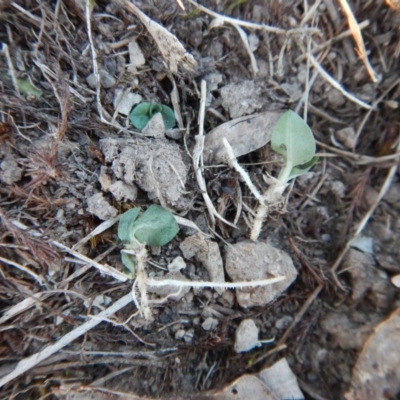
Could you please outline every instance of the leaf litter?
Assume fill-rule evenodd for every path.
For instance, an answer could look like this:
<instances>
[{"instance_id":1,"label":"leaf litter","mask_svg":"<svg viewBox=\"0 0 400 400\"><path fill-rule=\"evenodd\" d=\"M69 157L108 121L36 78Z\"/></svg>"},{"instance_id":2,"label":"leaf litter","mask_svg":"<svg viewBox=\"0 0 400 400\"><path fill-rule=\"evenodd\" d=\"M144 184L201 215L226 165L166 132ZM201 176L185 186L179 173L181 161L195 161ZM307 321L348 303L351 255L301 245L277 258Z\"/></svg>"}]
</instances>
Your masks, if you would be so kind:
<instances>
[{"instance_id":1,"label":"leaf litter","mask_svg":"<svg viewBox=\"0 0 400 400\"><path fill-rule=\"evenodd\" d=\"M398 160L398 44L393 36L398 24L398 12L382 4L360 4L341 13L331 1L305 3L293 1L260 6L256 0L226 8L219 1L197 8L193 1L183 2L184 10L172 2L135 6L127 1L83 5L73 0L65 0L55 4L1 4L1 62L0 189L0 249L2 313L2 397L21 391L30 398L90 395L100 399L104 390L134 398L204 393L207 398L225 398L235 392L247 397L258 391L273 398L301 397L298 388L289 393L275 392L286 385L275 378L269 384L255 375L284 356L293 372L286 380L299 382L302 392L313 398L362 398L364 388L395 398L399 389L391 380L397 359L379 358L388 352L378 345L397 346L389 335L386 341L374 338L394 321L398 300L398 199L389 188L398 185L394 160ZM257 263L245 259L239 272L247 273L254 266L255 278L224 276L232 249L246 243L258 204L254 193L263 191L282 167L268 144L275 122L265 116L277 115L290 108L306 119L318 141L320 160L309 175L296 180L282 207L271 212L255 246L268 244L291 259L298 275L289 287L291 273L274 271L273 277L285 280L265 287ZM173 211L181 229L176 239L161 248L151 248L146 265L152 323L142 318L132 301L132 283L123 272L115 225L120 214L136 205L145 209L155 203ZM166 135L159 123L141 135L125 120L134 105L145 101L174 107L181 135ZM261 337L276 339L239 356L233 352L235 333L241 321L253 319ZM269 304L242 307L239 292L250 294L284 284L286 289L271 296ZM179 247L196 233L206 245L202 256L186 257ZM225 140L231 147L236 163L247 172L254 189L243 183L226 152ZM364 248L350 249L361 235L372 238L373 252L355 258ZM217 73L217 84L202 94L199 81ZM167 273L171 261L183 256L185 267ZM373 360L385 373L378 378L363 359ZM102 214L98 203L88 201L95 195L113 212ZM202 99L204 107L199 130L196 123ZM39 389L43 375L53 383ZM274 252L258 250L260 259ZM353 36L362 59L354 54ZM369 373L368 385L358 382ZM99 299L111 299L111 305L102 304ZM278 322L289 316L282 329ZM213 258L219 271L211 270ZM382 39L373 41L377 31Z\"/></svg>"}]
</instances>

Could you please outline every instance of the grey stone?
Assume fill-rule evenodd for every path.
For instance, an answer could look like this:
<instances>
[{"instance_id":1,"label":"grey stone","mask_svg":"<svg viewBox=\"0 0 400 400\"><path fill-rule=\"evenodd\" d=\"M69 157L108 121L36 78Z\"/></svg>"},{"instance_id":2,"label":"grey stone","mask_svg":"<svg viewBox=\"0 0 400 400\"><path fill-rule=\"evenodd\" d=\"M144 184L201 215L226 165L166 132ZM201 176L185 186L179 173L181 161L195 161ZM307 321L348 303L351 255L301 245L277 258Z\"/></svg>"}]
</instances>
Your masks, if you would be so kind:
<instances>
[{"instance_id":1,"label":"grey stone","mask_svg":"<svg viewBox=\"0 0 400 400\"><path fill-rule=\"evenodd\" d=\"M20 168L14 158L11 154L6 154L6 155L0 165L0 180L5 183L10 185L18 181L22 178L23 169Z\"/></svg>"},{"instance_id":2,"label":"grey stone","mask_svg":"<svg viewBox=\"0 0 400 400\"><path fill-rule=\"evenodd\" d=\"M279 330L283 330L289 327L293 320L293 317L289 316L283 316L282 318L278 319L275 323L275 327Z\"/></svg>"},{"instance_id":3,"label":"grey stone","mask_svg":"<svg viewBox=\"0 0 400 400\"><path fill-rule=\"evenodd\" d=\"M290 286L297 276L297 272L289 255L285 252L276 248L269 244L261 242L253 242L248 240L227 246L225 268L227 273L233 282L254 281L280 276L286 276L283 281L268 285L236 290L237 300L240 306L244 307L263 306L271 302Z\"/></svg>"},{"instance_id":4,"label":"grey stone","mask_svg":"<svg viewBox=\"0 0 400 400\"><path fill-rule=\"evenodd\" d=\"M117 201L132 201L132 202L136 200L138 192L136 185L132 184L128 184L122 181L117 181L110 185L109 190L113 195Z\"/></svg>"},{"instance_id":5,"label":"grey stone","mask_svg":"<svg viewBox=\"0 0 400 400\"><path fill-rule=\"evenodd\" d=\"M212 330L217 326L219 322L217 319L210 317L209 317L205 319L206 320L202 323L202 327L205 331L209 331Z\"/></svg>"},{"instance_id":6,"label":"grey stone","mask_svg":"<svg viewBox=\"0 0 400 400\"><path fill-rule=\"evenodd\" d=\"M255 323L252 319L244 319L240 324L235 333L235 340L234 349L236 353L246 352L251 350L256 347L260 346L258 338L259 330Z\"/></svg>"},{"instance_id":7,"label":"grey stone","mask_svg":"<svg viewBox=\"0 0 400 400\"><path fill-rule=\"evenodd\" d=\"M101 193L98 193L87 199L88 211L96 216L102 220L108 220L115 217L118 213L116 209L108 203Z\"/></svg>"},{"instance_id":8,"label":"grey stone","mask_svg":"<svg viewBox=\"0 0 400 400\"><path fill-rule=\"evenodd\" d=\"M235 118L251 114L262 107L261 97L257 86L254 81L243 81L236 83L232 83L226 86L221 89L222 105L230 114L231 118Z\"/></svg>"},{"instance_id":9,"label":"grey stone","mask_svg":"<svg viewBox=\"0 0 400 400\"><path fill-rule=\"evenodd\" d=\"M107 89L113 87L116 83L116 79L106 71L102 69L98 71L100 78L100 84L103 88ZM95 88L96 86L96 78L94 73L93 73L87 77L86 80L88 84L90 87Z\"/></svg>"},{"instance_id":10,"label":"grey stone","mask_svg":"<svg viewBox=\"0 0 400 400\"><path fill-rule=\"evenodd\" d=\"M194 257L197 261L201 263L207 271L211 282L225 282L223 263L218 244L212 241L204 239L204 235L202 233L198 233L188 237L179 245L185 258L189 260ZM223 293L224 289L216 289L219 294Z\"/></svg>"}]
</instances>

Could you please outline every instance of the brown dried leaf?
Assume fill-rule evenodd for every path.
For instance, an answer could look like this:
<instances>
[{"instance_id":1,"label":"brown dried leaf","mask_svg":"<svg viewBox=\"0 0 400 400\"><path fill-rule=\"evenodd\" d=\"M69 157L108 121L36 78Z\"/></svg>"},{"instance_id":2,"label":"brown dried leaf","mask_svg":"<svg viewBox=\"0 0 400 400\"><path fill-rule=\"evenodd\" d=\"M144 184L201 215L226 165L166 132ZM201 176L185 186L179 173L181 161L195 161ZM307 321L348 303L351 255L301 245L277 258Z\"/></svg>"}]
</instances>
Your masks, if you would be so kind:
<instances>
[{"instance_id":1,"label":"brown dried leaf","mask_svg":"<svg viewBox=\"0 0 400 400\"><path fill-rule=\"evenodd\" d=\"M177 74L179 63L186 69L190 71L198 64L191 54L188 53L179 41L176 36L160 25L152 20L137 7L127 0L114 0L120 5L136 15L147 29L156 42L161 53L172 73Z\"/></svg>"},{"instance_id":2,"label":"brown dried leaf","mask_svg":"<svg viewBox=\"0 0 400 400\"><path fill-rule=\"evenodd\" d=\"M204 149L204 158L206 164L217 164L226 161L227 157L226 150L223 142L223 138L227 139L233 150L236 157L249 153L260 148L266 144L271 140L273 129L282 112L278 111L266 111L266 112L238 118L229 121L215 128L205 136Z\"/></svg>"},{"instance_id":3,"label":"brown dried leaf","mask_svg":"<svg viewBox=\"0 0 400 400\"><path fill-rule=\"evenodd\" d=\"M354 368L351 384L351 389L345 396L346 400L382 399L387 398L393 398L388 396L394 394L393 399L400 390L400 359L398 351L400 348L400 308L398 308L389 318L377 326L374 331L366 342Z\"/></svg>"}]
</instances>

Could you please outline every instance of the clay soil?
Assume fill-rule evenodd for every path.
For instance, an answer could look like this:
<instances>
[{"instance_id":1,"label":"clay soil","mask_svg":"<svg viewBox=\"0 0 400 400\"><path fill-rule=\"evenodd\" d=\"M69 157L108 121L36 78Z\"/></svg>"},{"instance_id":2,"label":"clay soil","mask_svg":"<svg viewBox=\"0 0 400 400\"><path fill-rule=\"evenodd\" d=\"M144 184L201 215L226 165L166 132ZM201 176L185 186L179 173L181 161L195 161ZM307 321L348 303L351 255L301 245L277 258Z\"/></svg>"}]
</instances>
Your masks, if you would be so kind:
<instances>
[{"instance_id":1,"label":"clay soil","mask_svg":"<svg viewBox=\"0 0 400 400\"><path fill-rule=\"evenodd\" d=\"M203 3L210 10L235 19L281 28L277 33L257 27L241 26L259 71L252 69L250 57L234 24L209 26L214 17L183 0L184 10L173 0L135 1L136 7L175 36L197 63L190 69L179 63L177 71L171 71L171 65L141 20L121 1L90 1L89 10L83 0L0 2L0 238L0 380L7 376L31 356L40 353L131 292L133 280L118 279L98 269L79 254L124 273L115 223L80 246L74 246L102 223L135 206L162 205L187 220L192 221L216 243L224 259L227 246L247 239L257 201L238 175L224 163L202 169L210 198L230 222L235 219L239 189L243 205L236 229L219 222L212 231L210 215L197 182L191 158L198 130L201 79L206 80L209 88L204 126L205 134L228 120L254 113L292 109L307 119L317 141L318 163L290 187L286 206L269 215L260 238L291 255L298 276L289 288L268 305L244 308L238 304L234 290L191 289L182 297L152 304L152 321L142 319L133 301L52 354L6 382L0 389L1 399L73 399L200 398L203 392L215 393L244 374L254 374L285 356L307 399L344 399L352 386L353 367L368 338L400 305L400 291L390 280L400 273L400 184L397 172L399 135L400 12L396 1L348 1L359 26L367 55L363 60L339 0L228 1L212 0ZM182 127L162 140L140 135L115 108L117 94L129 89L144 100L172 106L173 92L178 93ZM110 158L111 142L122 151L130 140L136 144L136 168L130 181L137 191L119 196L109 188L120 177ZM281 161L268 144L238 159L259 189L265 189L264 174L276 176ZM147 267L149 276L162 277L171 261L182 254L180 243L197 232L183 225L175 239L161 249L151 249ZM275 339L247 353L234 352L235 331L243 319L252 318L260 330L260 339ZM176 164L176 174L184 173L186 182L171 183L162 166L152 171L163 180L156 189L150 184L137 159ZM184 279L209 280L201 261L185 258ZM145 59L142 65L133 68L129 44L135 40ZM95 68L104 72L100 84L90 79ZM398 394L389 383L384 398L395 399ZM202 325L209 317L216 325ZM129 161L123 163L126 177Z\"/></svg>"}]
</instances>

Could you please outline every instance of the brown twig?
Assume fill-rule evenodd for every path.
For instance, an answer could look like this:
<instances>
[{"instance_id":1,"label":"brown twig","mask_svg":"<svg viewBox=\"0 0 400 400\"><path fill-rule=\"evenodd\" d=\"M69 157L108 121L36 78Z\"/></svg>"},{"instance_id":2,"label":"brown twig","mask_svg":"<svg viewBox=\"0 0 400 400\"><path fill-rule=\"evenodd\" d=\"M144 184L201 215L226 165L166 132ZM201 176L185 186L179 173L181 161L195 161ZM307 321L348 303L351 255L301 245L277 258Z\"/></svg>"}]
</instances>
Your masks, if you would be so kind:
<instances>
[{"instance_id":1,"label":"brown twig","mask_svg":"<svg viewBox=\"0 0 400 400\"><path fill-rule=\"evenodd\" d=\"M300 250L296 245L294 241L290 238L288 238L289 243L292 249L299 259L300 263L305 267L307 268L307 269L318 283L318 284L323 285L325 284L325 278L318 275L314 268L308 261L306 257Z\"/></svg>"}]
</instances>

